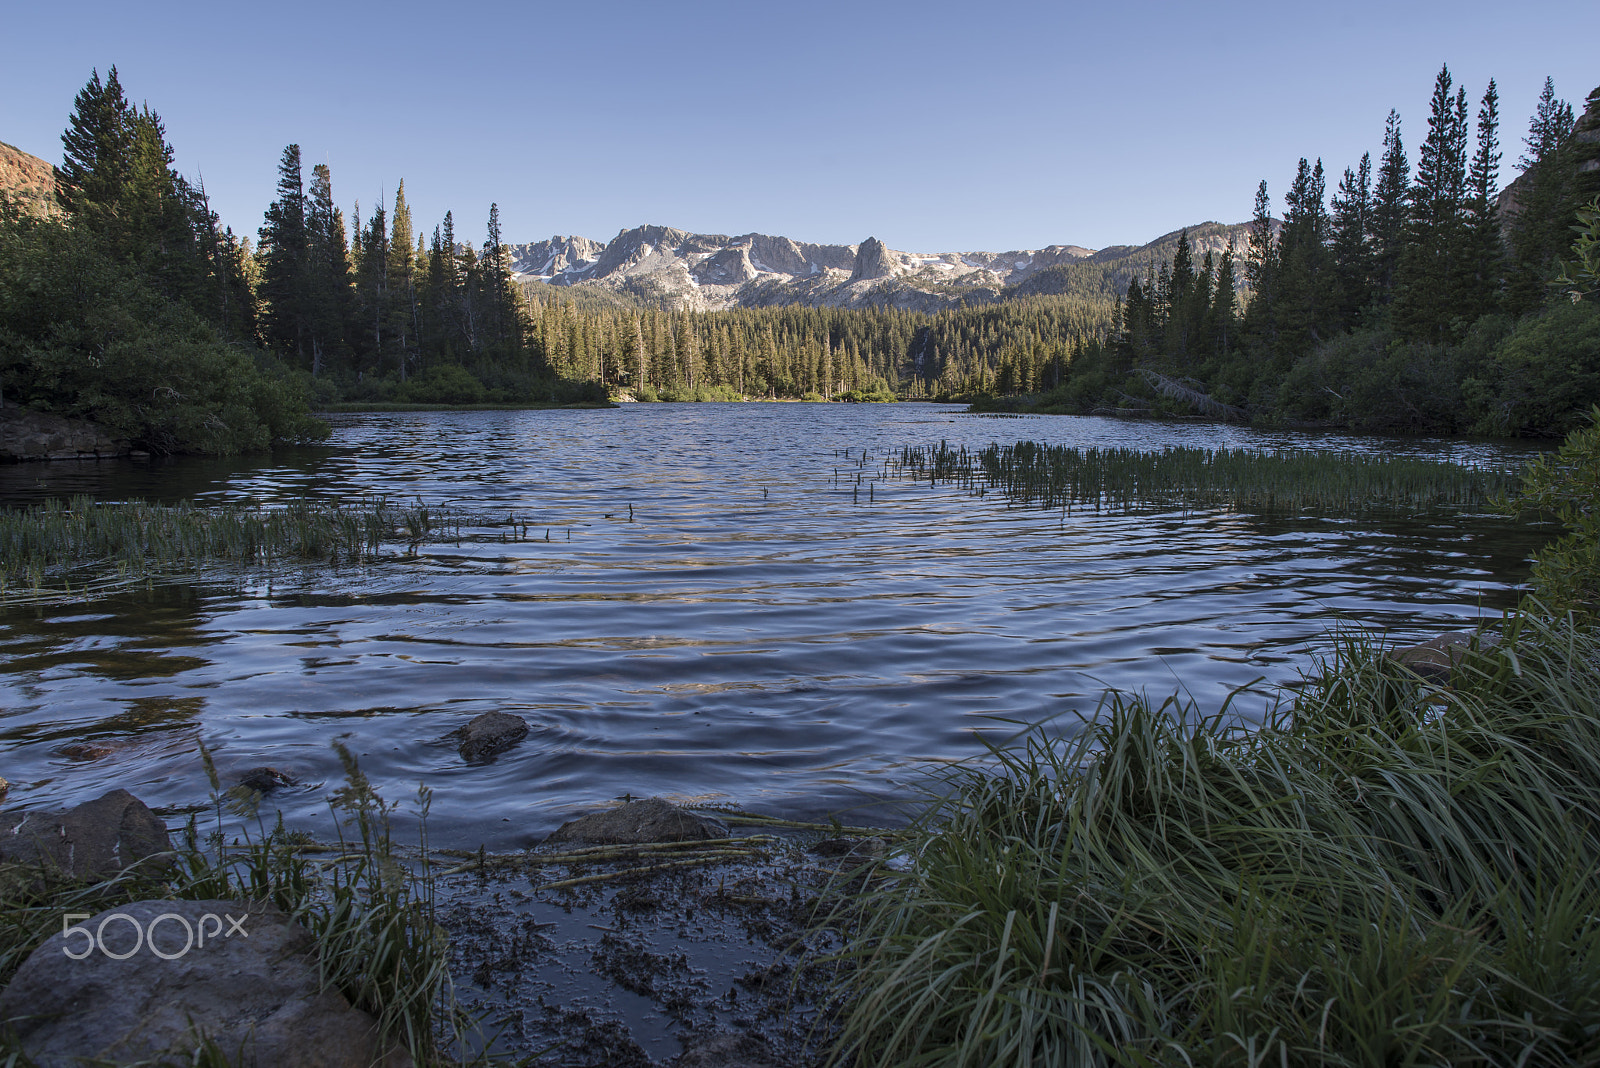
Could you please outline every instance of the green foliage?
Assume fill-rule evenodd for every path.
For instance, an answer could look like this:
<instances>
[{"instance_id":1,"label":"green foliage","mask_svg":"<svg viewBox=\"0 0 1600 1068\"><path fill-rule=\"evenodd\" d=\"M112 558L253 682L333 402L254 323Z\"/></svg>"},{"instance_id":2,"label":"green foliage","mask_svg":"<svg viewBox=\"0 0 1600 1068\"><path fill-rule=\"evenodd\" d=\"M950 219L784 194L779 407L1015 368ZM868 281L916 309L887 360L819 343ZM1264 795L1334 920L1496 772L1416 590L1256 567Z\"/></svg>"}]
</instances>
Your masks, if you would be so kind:
<instances>
[{"instance_id":1,"label":"green foliage","mask_svg":"<svg viewBox=\"0 0 1600 1068\"><path fill-rule=\"evenodd\" d=\"M106 248L106 239L90 230L58 220L0 213L0 383L6 402L91 420L153 452L239 452L264 448L275 442L316 439L327 429L309 416L291 384L247 348L227 342L189 306L162 295L139 270L118 261Z\"/></svg>"},{"instance_id":2,"label":"green foliage","mask_svg":"<svg viewBox=\"0 0 1600 1068\"><path fill-rule=\"evenodd\" d=\"M1450 433L1459 429L1461 413L1459 353L1451 347L1429 342L1403 341L1389 328L1377 327L1338 336L1295 362L1279 387L1277 410L1290 421L1343 426L1366 431L1397 433Z\"/></svg>"},{"instance_id":3,"label":"green foliage","mask_svg":"<svg viewBox=\"0 0 1600 1068\"><path fill-rule=\"evenodd\" d=\"M429 368L426 372L407 381L397 392L395 399L413 403L457 405L481 403L486 399L487 391L482 382L459 364L442 364Z\"/></svg>"},{"instance_id":4,"label":"green foliage","mask_svg":"<svg viewBox=\"0 0 1600 1068\"><path fill-rule=\"evenodd\" d=\"M1493 348L1485 364L1462 387L1473 417L1469 427L1475 432L1500 435L1559 437L1584 424L1587 409L1600 401L1600 304L1587 300L1580 304L1561 304L1524 318L1502 342Z\"/></svg>"},{"instance_id":5,"label":"green foliage","mask_svg":"<svg viewBox=\"0 0 1600 1068\"><path fill-rule=\"evenodd\" d=\"M1556 453L1544 455L1529 465L1519 494L1507 509L1555 516L1569 532L1536 554L1532 578L1533 597L1542 605L1559 612L1575 612L1592 616L1600 606L1600 404L1590 410L1589 426L1571 432Z\"/></svg>"},{"instance_id":6,"label":"green foliage","mask_svg":"<svg viewBox=\"0 0 1600 1068\"><path fill-rule=\"evenodd\" d=\"M1095 717L1066 742L1040 731L996 749L982 765L955 770L905 850L906 868L840 906L858 925L846 951L845 1023L838 1059L859 1065L1236 1065L1583 1064L1600 1054L1600 821L1600 645L1595 635L1529 619L1511 619L1503 646L1469 652L1447 688L1431 684L1358 642L1348 642L1258 728L1221 710L1208 716L1183 703L1109 694Z\"/></svg>"},{"instance_id":7,"label":"green foliage","mask_svg":"<svg viewBox=\"0 0 1600 1068\"><path fill-rule=\"evenodd\" d=\"M1600 296L1600 195L1576 213L1577 223L1572 228L1577 235L1571 249L1572 261L1562 261L1560 273L1554 283L1563 288L1573 303Z\"/></svg>"}]
</instances>

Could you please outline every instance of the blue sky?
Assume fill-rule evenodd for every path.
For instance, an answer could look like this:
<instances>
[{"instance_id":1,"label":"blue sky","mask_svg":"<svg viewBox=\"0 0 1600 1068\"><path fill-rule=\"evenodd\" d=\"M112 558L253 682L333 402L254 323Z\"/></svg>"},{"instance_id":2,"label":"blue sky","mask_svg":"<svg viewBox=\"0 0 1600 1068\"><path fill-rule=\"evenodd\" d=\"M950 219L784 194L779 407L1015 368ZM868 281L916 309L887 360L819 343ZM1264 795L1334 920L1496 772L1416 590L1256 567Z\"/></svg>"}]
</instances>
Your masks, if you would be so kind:
<instances>
[{"instance_id":1,"label":"blue sky","mask_svg":"<svg viewBox=\"0 0 1600 1068\"><path fill-rule=\"evenodd\" d=\"M1547 0L1532 17L1509 3L1348 2L1328 7L1278 3L780 2L354 3L90 3L7 5L5 63L0 66L0 139L55 162L73 98L94 69L116 65L126 91L163 115L183 173L203 177L214 206L236 231L253 235L273 194L282 147L297 141L308 163L329 162L338 203L367 212L402 179L420 229L455 211L458 234L480 241L490 201L498 201L507 241L574 233L606 241L620 229L648 222L718 233L767 232L809 241L851 243L872 235L903 251L958 251L1142 242L1190 222L1246 220L1259 179L1279 199L1300 156L1322 157L1333 177L1379 145L1388 108L1399 108L1411 157L1425 132L1429 92L1440 65L1447 62L1475 108L1490 76L1500 85L1507 181L1546 74L1577 108L1600 80L1600 2Z\"/></svg>"}]
</instances>

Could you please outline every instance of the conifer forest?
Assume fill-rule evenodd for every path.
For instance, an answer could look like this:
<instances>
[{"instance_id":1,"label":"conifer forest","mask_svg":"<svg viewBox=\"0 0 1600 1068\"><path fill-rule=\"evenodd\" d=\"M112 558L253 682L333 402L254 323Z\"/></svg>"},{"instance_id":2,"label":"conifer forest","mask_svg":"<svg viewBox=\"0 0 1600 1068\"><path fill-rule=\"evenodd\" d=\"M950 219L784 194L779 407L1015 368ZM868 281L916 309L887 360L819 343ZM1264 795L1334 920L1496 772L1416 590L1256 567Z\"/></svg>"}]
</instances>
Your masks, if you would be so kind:
<instances>
[{"instance_id":1,"label":"conifer forest","mask_svg":"<svg viewBox=\"0 0 1600 1068\"><path fill-rule=\"evenodd\" d=\"M254 235L238 234L211 210L204 186L178 174L160 115L130 103L114 69L92 77L75 99L57 172L57 212L40 214L11 203L0 226L0 384L5 402L92 418L156 451L238 451L317 435L310 410L344 404L558 404L630 399L967 400L979 409L1239 419L1263 424L1399 432L1554 437L1571 431L1600 396L1600 308L1594 292L1594 229L1600 185L1600 88L1577 110L1547 81L1502 191L1501 101L1491 80L1474 109L1446 67L1438 72L1423 129L1389 112L1378 147L1334 176L1321 160L1300 160L1279 207L1264 179L1242 244L1196 258L1192 237L1228 229L1206 222L1116 260L1055 266L1023 286L971 294L934 313L897 306L892 287L863 307L784 305L694 313L643 293L526 281L513 273L496 205L487 206L481 243L451 211L430 226L413 218L401 180L391 202L343 213L326 163L306 168L298 145L283 148L274 199Z\"/></svg>"}]
</instances>

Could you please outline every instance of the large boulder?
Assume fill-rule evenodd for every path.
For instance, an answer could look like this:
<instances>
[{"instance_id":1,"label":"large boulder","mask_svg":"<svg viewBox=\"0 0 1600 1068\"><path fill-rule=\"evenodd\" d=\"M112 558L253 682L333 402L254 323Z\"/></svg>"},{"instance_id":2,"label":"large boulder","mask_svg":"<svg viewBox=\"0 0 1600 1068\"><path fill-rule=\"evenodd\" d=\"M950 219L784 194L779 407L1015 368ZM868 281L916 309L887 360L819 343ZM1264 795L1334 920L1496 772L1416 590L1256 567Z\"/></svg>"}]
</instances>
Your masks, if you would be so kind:
<instances>
[{"instance_id":1,"label":"large boulder","mask_svg":"<svg viewBox=\"0 0 1600 1068\"><path fill-rule=\"evenodd\" d=\"M70 419L25 408L3 407L0 411L0 462L40 460L108 458L130 455L131 447L128 441L112 439L101 426L82 420Z\"/></svg>"},{"instance_id":2,"label":"large boulder","mask_svg":"<svg viewBox=\"0 0 1600 1068\"><path fill-rule=\"evenodd\" d=\"M15 812L0 814L0 862L43 868L51 875L74 880L104 879L134 867L147 873L158 872L170 864L172 847L166 826L142 801L124 789L115 789L99 798L61 813Z\"/></svg>"},{"instance_id":3,"label":"large boulder","mask_svg":"<svg viewBox=\"0 0 1600 1068\"><path fill-rule=\"evenodd\" d=\"M550 842L586 842L598 844L640 844L721 839L729 836L727 825L717 818L686 811L658 797L626 803L614 808L587 814L563 824L545 841Z\"/></svg>"},{"instance_id":4,"label":"large boulder","mask_svg":"<svg viewBox=\"0 0 1600 1068\"><path fill-rule=\"evenodd\" d=\"M19 1045L37 1068L76 1068L82 1063L125 1063L160 1058L188 1063L204 1038L240 1068L409 1068L413 1061L403 1050L381 1043L374 1019L321 983L310 933L269 904L220 900L190 901L153 900L118 906L53 935L33 952L0 995L0 1022L14 1031Z\"/></svg>"}]
</instances>

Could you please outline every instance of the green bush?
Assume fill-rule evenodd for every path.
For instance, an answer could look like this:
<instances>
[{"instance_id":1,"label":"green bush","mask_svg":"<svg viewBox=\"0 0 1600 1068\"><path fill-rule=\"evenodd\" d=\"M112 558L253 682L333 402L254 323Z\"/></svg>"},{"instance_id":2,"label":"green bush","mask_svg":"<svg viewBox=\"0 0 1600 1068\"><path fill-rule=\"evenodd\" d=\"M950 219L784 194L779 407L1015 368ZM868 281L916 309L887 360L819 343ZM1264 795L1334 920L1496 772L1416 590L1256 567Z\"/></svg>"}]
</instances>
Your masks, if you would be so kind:
<instances>
[{"instance_id":1,"label":"green bush","mask_svg":"<svg viewBox=\"0 0 1600 1068\"><path fill-rule=\"evenodd\" d=\"M1576 304L1564 303L1523 319L1490 354L1486 366L1463 386L1468 402L1477 414L1471 430L1478 433L1511 436L1561 437L1583 426L1588 409L1600 401L1600 304L1589 301Z\"/></svg>"},{"instance_id":2,"label":"green bush","mask_svg":"<svg viewBox=\"0 0 1600 1068\"><path fill-rule=\"evenodd\" d=\"M6 403L91 420L151 451L227 453L258 450L275 443L324 437L327 427L309 416L301 389L262 351L225 341L188 306L167 298L130 267L115 262L94 235L52 219L36 219L0 212L0 387Z\"/></svg>"},{"instance_id":3,"label":"green bush","mask_svg":"<svg viewBox=\"0 0 1600 1068\"><path fill-rule=\"evenodd\" d=\"M396 399L412 403L429 404L473 404L485 402L488 393L482 381L458 364L440 364L432 367L422 374L412 378L399 391Z\"/></svg>"},{"instance_id":4,"label":"green bush","mask_svg":"<svg viewBox=\"0 0 1600 1068\"><path fill-rule=\"evenodd\" d=\"M1516 510L1541 512L1558 518L1569 532L1536 554L1532 578L1533 594L1538 604L1556 611L1592 616L1600 602L1600 405L1590 411L1590 427L1572 432L1557 452L1543 456L1529 465L1519 497L1512 507Z\"/></svg>"}]
</instances>

